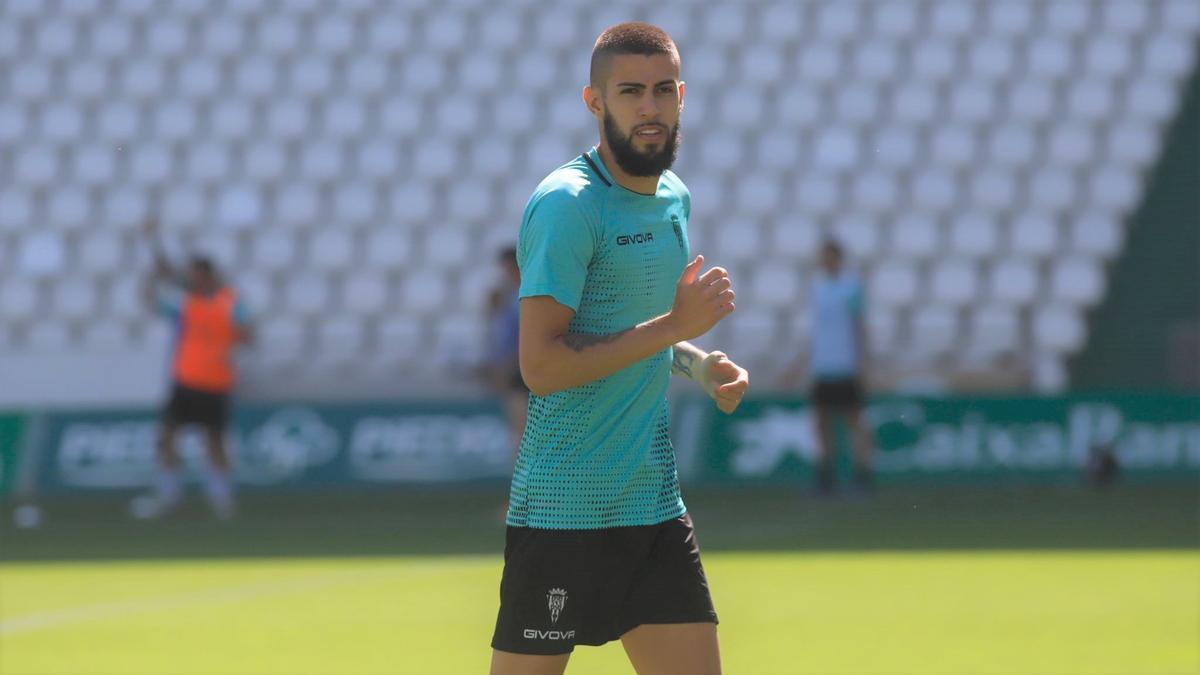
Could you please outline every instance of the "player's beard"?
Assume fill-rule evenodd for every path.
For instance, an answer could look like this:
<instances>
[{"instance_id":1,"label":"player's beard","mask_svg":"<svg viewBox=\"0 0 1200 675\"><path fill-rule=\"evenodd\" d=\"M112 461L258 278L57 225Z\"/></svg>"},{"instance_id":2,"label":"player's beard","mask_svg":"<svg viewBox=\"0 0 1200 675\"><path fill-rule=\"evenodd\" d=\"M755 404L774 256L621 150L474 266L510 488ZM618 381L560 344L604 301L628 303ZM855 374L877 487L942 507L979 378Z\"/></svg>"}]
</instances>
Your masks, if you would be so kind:
<instances>
[{"instance_id":1,"label":"player's beard","mask_svg":"<svg viewBox=\"0 0 1200 675\"><path fill-rule=\"evenodd\" d=\"M614 118L606 110L603 119L605 140L617 163L624 172L632 176L641 177L659 176L664 171L671 167L676 158L678 150L679 124L667 130L665 139L658 151L642 152L633 147L634 134L624 135L618 127Z\"/></svg>"}]
</instances>

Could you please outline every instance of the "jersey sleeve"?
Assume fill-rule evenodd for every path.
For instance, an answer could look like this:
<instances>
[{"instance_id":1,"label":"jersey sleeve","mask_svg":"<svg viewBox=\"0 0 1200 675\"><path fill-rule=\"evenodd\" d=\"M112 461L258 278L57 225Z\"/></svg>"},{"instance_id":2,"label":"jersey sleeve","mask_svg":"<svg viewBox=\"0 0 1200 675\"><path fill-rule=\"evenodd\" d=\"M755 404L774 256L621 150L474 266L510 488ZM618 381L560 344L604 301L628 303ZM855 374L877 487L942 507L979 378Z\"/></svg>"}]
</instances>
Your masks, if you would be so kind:
<instances>
[{"instance_id":1,"label":"jersey sleeve","mask_svg":"<svg viewBox=\"0 0 1200 675\"><path fill-rule=\"evenodd\" d=\"M552 191L535 197L527 208L518 239L518 263L521 274L520 297L548 296L577 312L583 292L589 266L596 248L594 235L595 219L587 217L578 197L565 191Z\"/></svg>"},{"instance_id":2,"label":"jersey sleeve","mask_svg":"<svg viewBox=\"0 0 1200 675\"><path fill-rule=\"evenodd\" d=\"M235 301L233 309L233 318L234 324L240 328L244 328L251 324L253 319L253 315L247 303L239 296Z\"/></svg>"},{"instance_id":3,"label":"jersey sleeve","mask_svg":"<svg viewBox=\"0 0 1200 675\"><path fill-rule=\"evenodd\" d=\"M866 300L862 282L856 279L849 300L849 308L852 314L857 317L865 315L866 309Z\"/></svg>"},{"instance_id":4,"label":"jersey sleeve","mask_svg":"<svg viewBox=\"0 0 1200 675\"><path fill-rule=\"evenodd\" d=\"M177 319L181 316L182 312L185 295L182 289L174 286L160 284L155 293L155 311L162 316L173 319Z\"/></svg>"}]
</instances>

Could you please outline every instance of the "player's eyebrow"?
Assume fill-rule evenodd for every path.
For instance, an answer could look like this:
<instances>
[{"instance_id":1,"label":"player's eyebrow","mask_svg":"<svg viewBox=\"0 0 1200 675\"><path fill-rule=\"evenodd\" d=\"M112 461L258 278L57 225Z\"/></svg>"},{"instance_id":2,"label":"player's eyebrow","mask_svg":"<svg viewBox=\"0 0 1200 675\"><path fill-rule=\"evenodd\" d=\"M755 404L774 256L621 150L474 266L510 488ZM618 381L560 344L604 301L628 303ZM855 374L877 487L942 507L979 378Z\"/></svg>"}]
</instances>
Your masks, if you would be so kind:
<instances>
[{"instance_id":1,"label":"player's eyebrow","mask_svg":"<svg viewBox=\"0 0 1200 675\"><path fill-rule=\"evenodd\" d=\"M642 89L646 88L643 83L635 82L621 82L616 84L617 87L632 87ZM672 79L669 79L658 82L653 86L661 86L667 84L675 84L676 80Z\"/></svg>"}]
</instances>

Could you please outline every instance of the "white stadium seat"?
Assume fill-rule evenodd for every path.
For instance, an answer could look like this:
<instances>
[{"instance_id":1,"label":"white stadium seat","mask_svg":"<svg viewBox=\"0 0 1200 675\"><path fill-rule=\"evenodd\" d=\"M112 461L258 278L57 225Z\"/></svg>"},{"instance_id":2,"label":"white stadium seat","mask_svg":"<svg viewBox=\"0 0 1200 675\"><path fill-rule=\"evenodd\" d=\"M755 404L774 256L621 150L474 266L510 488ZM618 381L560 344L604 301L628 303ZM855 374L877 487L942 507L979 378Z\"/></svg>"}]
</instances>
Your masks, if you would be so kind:
<instances>
[{"instance_id":1,"label":"white stadium seat","mask_svg":"<svg viewBox=\"0 0 1200 675\"><path fill-rule=\"evenodd\" d=\"M1018 37L1028 34L1033 25L1034 13L1037 9L1036 5L1024 2L1012 0L986 4L986 19L987 29L989 33L1011 37Z\"/></svg>"},{"instance_id":2,"label":"white stadium seat","mask_svg":"<svg viewBox=\"0 0 1200 675\"><path fill-rule=\"evenodd\" d=\"M930 150L931 159L937 164L942 166L956 168L966 167L979 161L980 152L979 135L974 129L963 125L949 125L932 131Z\"/></svg>"},{"instance_id":3,"label":"white stadium seat","mask_svg":"<svg viewBox=\"0 0 1200 675\"><path fill-rule=\"evenodd\" d=\"M799 65L801 75L804 81L816 83L826 83L838 80L841 75L842 55L838 44L825 41L815 41L801 48Z\"/></svg>"},{"instance_id":4,"label":"white stadium seat","mask_svg":"<svg viewBox=\"0 0 1200 675\"><path fill-rule=\"evenodd\" d=\"M869 297L874 301L893 306L907 306L912 304L917 300L919 289L919 282L916 269L910 264L892 260L886 260L874 268L869 285Z\"/></svg>"},{"instance_id":5,"label":"white stadium seat","mask_svg":"<svg viewBox=\"0 0 1200 675\"><path fill-rule=\"evenodd\" d=\"M743 261L753 259L762 251L762 232L760 226L754 221L739 219L725 222L716 232L715 250L720 252L720 264L730 261Z\"/></svg>"},{"instance_id":6,"label":"white stadium seat","mask_svg":"<svg viewBox=\"0 0 1200 675\"><path fill-rule=\"evenodd\" d=\"M1069 250L1106 259L1114 257L1119 251L1124 241L1124 231L1120 220L1114 216L1108 216L1101 212L1079 214L1070 221L1070 245Z\"/></svg>"},{"instance_id":7,"label":"white stadium seat","mask_svg":"<svg viewBox=\"0 0 1200 675\"><path fill-rule=\"evenodd\" d=\"M1028 198L1033 209L1057 210L1069 209L1076 201L1076 193L1075 178L1066 169L1055 167L1038 168L1030 176L1030 186L1028 186Z\"/></svg>"},{"instance_id":8,"label":"white stadium seat","mask_svg":"<svg viewBox=\"0 0 1200 675\"><path fill-rule=\"evenodd\" d=\"M5 323L31 319L36 315L41 306L38 287L36 283L29 279L19 277L15 278L6 278L0 281L0 315L5 319Z\"/></svg>"},{"instance_id":9,"label":"white stadium seat","mask_svg":"<svg viewBox=\"0 0 1200 675\"><path fill-rule=\"evenodd\" d=\"M83 236L78 245L78 260L82 271L95 275L109 274L120 270L121 265L125 258L125 245L120 236L115 233L101 229L94 229Z\"/></svg>"},{"instance_id":10,"label":"white stadium seat","mask_svg":"<svg viewBox=\"0 0 1200 675\"><path fill-rule=\"evenodd\" d=\"M1091 22L1091 13L1089 3L1057 2L1043 5L1044 16L1043 20L1050 32L1054 34L1071 35L1085 32Z\"/></svg>"},{"instance_id":11,"label":"white stadium seat","mask_svg":"<svg viewBox=\"0 0 1200 675\"><path fill-rule=\"evenodd\" d=\"M901 59L898 45L887 42L877 42L864 45L853 54L855 76L861 80L868 82L888 82L897 76L900 70Z\"/></svg>"},{"instance_id":12,"label":"white stadium seat","mask_svg":"<svg viewBox=\"0 0 1200 675\"><path fill-rule=\"evenodd\" d=\"M977 19L976 15L978 8L983 6L973 3L951 2L937 2L930 7L931 14L929 20L932 31L937 37L964 37L974 33L977 29Z\"/></svg>"},{"instance_id":13,"label":"white stadium seat","mask_svg":"<svg viewBox=\"0 0 1200 675\"><path fill-rule=\"evenodd\" d=\"M1062 79L1072 72L1073 64L1072 48L1068 40L1059 37L1049 36L1043 36L1032 41L1027 54L1028 66L1031 73L1039 78L1048 79Z\"/></svg>"},{"instance_id":14,"label":"white stadium seat","mask_svg":"<svg viewBox=\"0 0 1200 675\"><path fill-rule=\"evenodd\" d=\"M996 164L1001 166L1022 167L1032 165L1039 151L1038 140L1035 130L1028 126L1017 124L1004 124L994 128L989 139L988 155Z\"/></svg>"},{"instance_id":15,"label":"white stadium seat","mask_svg":"<svg viewBox=\"0 0 1200 675\"><path fill-rule=\"evenodd\" d=\"M251 143L243 147L242 163L247 177L253 180L270 183L281 179L288 167L288 154L282 143L260 140Z\"/></svg>"},{"instance_id":16,"label":"white stadium seat","mask_svg":"<svg viewBox=\"0 0 1200 675\"><path fill-rule=\"evenodd\" d=\"M1049 135L1049 144L1048 151L1049 159L1052 164L1067 167L1076 167L1089 164L1096 155L1096 144L1092 131L1083 125L1073 124L1058 124L1051 128Z\"/></svg>"},{"instance_id":17,"label":"white stadium seat","mask_svg":"<svg viewBox=\"0 0 1200 675\"><path fill-rule=\"evenodd\" d=\"M194 182L202 184L210 184L227 178L232 169L232 161L228 145L215 142L192 145L186 160L188 177ZM147 172L148 176L154 176L154 183L164 179L160 172Z\"/></svg>"},{"instance_id":18,"label":"white stadium seat","mask_svg":"<svg viewBox=\"0 0 1200 675\"><path fill-rule=\"evenodd\" d=\"M98 209L91 197L85 189L71 186L64 186L50 194L47 209L48 220L46 224L56 228L75 229L94 224L95 216Z\"/></svg>"},{"instance_id":19,"label":"white stadium seat","mask_svg":"<svg viewBox=\"0 0 1200 675\"><path fill-rule=\"evenodd\" d=\"M216 224L222 227L234 229L249 229L260 225L264 209L262 197L255 189L242 185L238 185L225 188L218 193L216 209Z\"/></svg>"},{"instance_id":20,"label":"white stadium seat","mask_svg":"<svg viewBox=\"0 0 1200 675\"><path fill-rule=\"evenodd\" d=\"M796 216L776 221L771 229L772 233L769 244L771 252L784 258L804 261L815 258L821 239L820 228L813 221Z\"/></svg>"},{"instance_id":21,"label":"white stadium seat","mask_svg":"<svg viewBox=\"0 0 1200 675\"><path fill-rule=\"evenodd\" d=\"M951 259L936 263L932 269L931 284L931 295L934 300L948 306L963 306L972 304L980 295L978 271L974 263L961 259Z\"/></svg>"},{"instance_id":22,"label":"white stadium seat","mask_svg":"<svg viewBox=\"0 0 1200 675\"><path fill-rule=\"evenodd\" d=\"M305 146L302 150L300 156L300 170L303 177L314 182L322 182L334 180L342 175L345 170L342 145L333 141L323 140Z\"/></svg>"},{"instance_id":23,"label":"white stadium seat","mask_svg":"<svg viewBox=\"0 0 1200 675\"><path fill-rule=\"evenodd\" d=\"M958 121L979 124L991 120L998 112L996 89L993 85L985 81L972 79L966 79L951 83L949 107L951 116Z\"/></svg>"},{"instance_id":24,"label":"white stadium seat","mask_svg":"<svg viewBox=\"0 0 1200 675\"><path fill-rule=\"evenodd\" d=\"M59 233L50 231L38 231L30 233L21 240L17 248L17 269L30 277L39 278L55 277L65 269L67 253L65 242Z\"/></svg>"},{"instance_id":25,"label":"white stadium seat","mask_svg":"<svg viewBox=\"0 0 1200 675\"><path fill-rule=\"evenodd\" d=\"M55 280L53 299L52 307L56 316L72 320L78 320L87 318L95 312L97 305L97 296L95 283L89 279L73 275Z\"/></svg>"},{"instance_id":26,"label":"white stadium seat","mask_svg":"<svg viewBox=\"0 0 1200 675\"><path fill-rule=\"evenodd\" d=\"M271 280L270 275L253 271L243 271L238 272L232 280L232 284L239 300L248 308L253 321L257 323L264 314L268 315L277 306L275 288Z\"/></svg>"},{"instance_id":27,"label":"white stadium seat","mask_svg":"<svg viewBox=\"0 0 1200 675\"><path fill-rule=\"evenodd\" d=\"M433 269L425 267L408 270L402 283L400 290L402 298L401 306L406 314L426 314L445 309L446 300L448 296L448 289L445 279L440 273Z\"/></svg>"},{"instance_id":28,"label":"white stadium seat","mask_svg":"<svg viewBox=\"0 0 1200 675\"><path fill-rule=\"evenodd\" d=\"M316 343L313 357L317 368L337 368L351 364L361 355L366 344L367 335L364 322L355 316L336 315L324 319L316 324Z\"/></svg>"},{"instance_id":29,"label":"white stadium seat","mask_svg":"<svg viewBox=\"0 0 1200 675\"><path fill-rule=\"evenodd\" d=\"M1038 273L1031 261L1023 258L1006 258L998 261L992 266L990 277L990 295L992 299L1004 304L1027 305L1033 303L1037 296L1040 287Z\"/></svg>"},{"instance_id":30,"label":"white stadium seat","mask_svg":"<svg viewBox=\"0 0 1200 675\"><path fill-rule=\"evenodd\" d=\"M123 322L110 319L99 318L87 323L82 338L82 342L85 349L95 352L127 350L131 338L128 326Z\"/></svg>"},{"instance_id":31,"label":"white stadium seat","mask_svg":"<svg viewBox=\"0 0 1200 675\"><path fill-rule=\"evenodd\" d=\"M371 185L358 182L342 183L334 192L332 203L333 208L332 217L333 223L356 226L368 225L377 222L379 203L375 190Z\"/></svg>"},{"instance_id":32,"label":"white stadium seat","mask_svg":"<svg viewBox=\"0 0 1200 675\"><path fill-rule=\"evenodd\" d=\"M917 214L901 216L891 224L889 229L891 234L888 252L911 258L928 258L934 255L942 249L941 244L940 228L938 222L930 217Z\"/></svg>"},{"instance_id":33,"label":"white stadium seat","mask_svg":"<svg viewBox=\"0 0 1200 675\"><path fill-rule=\"evenodd\" d=\"M1057 301L1089 307L1097 303L1102 297L1105 290L1103 268L1096 258L1076 256L1059 261L1052 269L1051 284L1051 295Z\"/></svg>"},{"instance_id":34,"label":"white stadium seat","mask_svg":"<svg viewBox=\"0 0 1200 675\"><path fill-rule=\"evenodd\" d=\"M301 321L294 317L265 318L257 327L259 344L270 345L269 349L256 349L256 356L265 365L274 367L295 365L309 352L306 348L307 334Z\"/></svg>"},{"instance_id":35,"label":"white stadium seat","mask_svg":"<svg viewBox=\"0 0 1200 675\"><path fill-rule=\"evenodd\" d=\"M897 179L890 173L876 169L872 169L858 174L852 178L853 184L851 192L851 198L856 207L863 210L879 213L892 213L898 206L901 200L900 189Z\"/></svg>"},{"instance_id":36,"label":"white stadium seat","mask_svg":"<svg viewBox=\"0 0 1200 675\"><path fill-rule=\"evenodd\" d=\"M224 84L221 69L217 61L207 58L197 58L184 61L178 66L175 74L177 81L176 86L179 92L187 98L200 100L205 99L215 98Z\"/></svg>"},{"instance_id":37,"label":"white stadium seat","mask_svg":"<svg viewBox=\"0 0 1200 675\"><path fill-rule=\"evenodd\" d=\"M816 32L823 37L843 41L863 31L864 9L868 6L851 3L828 3L814 6Z\"/></svg>"},{"instance_id":38,"label":"white stadium seat","mask_svg":"<svg viewBox=\"0 0 1200 675\"><path fill-rule=\"evenodd\" d=\"M952 350L960 331L958 316L956 310L943 306L934 305L917 308L913 315L910 330L910 348L924 358L935 358L946 354Z\"/></svg>"},{"instance_id":39,"label":"white stadium seat","mask_svg":"<svg viewBox=\"0 0 1200 675\"><path fill-rule=\"evenodd\" d=\"M133 187L118 187L102 196L104 225L119 230L126 230L138 227L151 215L149 202L146 192ZM203 202L200 202L201 214L203 211ZM164 209L164 221L166 214L166 209ZM168 200L172 193L168 192Z\"/></svg>"},{"instance_id":40,"label":"white stadium seat","mask_svg":"<svg viewBox=\"0 0 1200 675\"><path fill-rule=\"evenodd\" d=\"M1002 305L982 305L971 311L969 328L967 333L972 349L987 355L994 355L1004 353L1015 353L1020 347L1023 338L1019 314L1013 307Z\"/></svg>"},{"instance_id":41,"label":"white stadium seat","mask_svg":"<svg viewBox=\"0 0 1200 675\"><path fill-rule=\"evenodd\" d=\"M846 247L846 251L852 258L874 258L880 255L883 243L880 222L873 217L859 214L848 214L837 217L833 224L833 237Z\"/></svg>"},{"instance_id":42,"label":"white stadium seat","mask_svg":"<svg viewBox=\"0 0 1200 675\"><path fill-rule=\"evenodd\" d=\"M334 55L341 55L350 51L355 44L358 37L355 23L350 17L343 15L333 15L325 17L315 24L312 39L312 44L318 52Z\"/></svg>"},{"instance_id":43,"label":"white stadium seat","mask_svg":"<svg viewBox=\"0 0 1200 675\"><path fill-rule=\"evenodd\" d=\"M295 236L279 229L274 229L256 233L251 242L251 261L253 268L269 272L285 270L292 268L299 262L297 253L296 240Z\"/></svg>"},{"instance_id":44,"label":"white stadium seat","mask_svg":"<svg viewBox=\"0 0 1200 675\"><path fill-rule=\"evenodd\" d=\"M1030 211L1016 218L1009 227L1011 233L1010 250L1015 256L1031 259L1043 259L1049 257L1056 251L1059 244L1058 225L1052 215Z\"/></svg>"},{"instance_id":45,"label":"white stadium seat","mask_svg":"<svg viewBox=\"0 0 1200 675\"><path fill-rule=\"evenodd\" d=\"M386 277L378 271L355 271L348 276L342 286L342 294L341 303L347 310L360 315L379 315L386 309L389 296L389 288Z\"/></svg>"},{"instance_id":46,"label":"white stadium seat","mask_svg":"<svg viewBox=\"0 0 1200 675\"><path fill-rule=\"evenodd\" d=\"M755 270L749 287L750 293L746 295L757 305L761 307L768 306L786 309L799 307L802 300L799 270L793 265L777 262L769 262Z\"/></svg>"},{"instance_id":47,"label":"white stadium seat","mask_svg":"<svg viewBox=\"0 0 1200 675\"><path fill-rule=\"evenodd\" d=\"M1008 90L1008 113L1014 120L1026 123L1040 122L1050 119L1055 112L1056 103L1054 90L1047 81L1032 79L1016 83Z\"/></svg>"},{"instance_id":48,"label":"white stadium seat","mask_svg":"<svg viewBox=\"0 0 1200 675\"><path fill-rule=\"evenodd\" d=\"M1053 353L1074 353L1082 346L1086 335L1086 328L1078 310L1067 306L1049 306L1037 309L1033 318L1032 330L1034 343L1038 346L1048 350Z\"/></svg>"},{"instance_id":49,"label":"white stadium seat","mask_svg":"<svg viewBox=\"0 0 1200 675\"><path fill-rule=\"evenodd\" d=\"M323 228L312 232L309 238L306 253L306 260L314 269L326 272L332 272L349 269L355 259L355 252L354 239L349 231L339 228Z\"/></svg>"},{"instance_id":50,"label":"white stadium seat","mask_svg":"<svg viewBox=\"0 0 1200 675\"><path fill-rule=\"evenodd\" d=\"M291 282L285 288L285 301L287 309L292 313L300 317L308 317L322 315L328 310L331 302L331 293L327 279L323 276L307 271L293 276Z\"/></svg>"},{"instance_id":51,"label":"white stadium seat","mask_svg":"<svg viewBox=\"0 0 1200 675\"><path fill-rule=\"evenodd\" d=\"M1013 45L1010 40L995 38L977 40L970 45L967 59L969 71L972 75L986 81L994 81L1006 79L1013 70L1015 62Z\"/></svg>"},{"instance_id":52,"label":"white stadium seat","mask_svg":"<svg viewBox=\"0 0 1200 675\"><path fill-rule=\"evenodd\" d=\"M1084 65L1089 73L1099 77L1116 78L1123 76L1132 69L1134 58L1133 50L1129 39L1113 34L1102 34L1088 41L1084 53Z\"/></svg>"},{"instance_id":53,"label":"white stadium seat","mask_svg":"<svg viewBox=\"0 0 1200 675\"><path fill-rule=\"evenodd\" d=\"M308 183L298 182L284 185L275 193L274 204L272 210L281 225L294 227L301 226L314 226L322 215L320 195L315 185Z\"/></svg>"},{"instance_id":54,"label":"white stadium seat","mask_svg":"<svg viewBox=\"0 0 1200 675\"><path fill-rule=\"evenodd\" d=\"M921 13L918 7L909 3L901 2L890 2L871 5L860 5L862 9L870 8L874 10L873 23L874 32L879 35L897 38L906 38L915 34L921 26Z\"/></svg>"}]
</instances>

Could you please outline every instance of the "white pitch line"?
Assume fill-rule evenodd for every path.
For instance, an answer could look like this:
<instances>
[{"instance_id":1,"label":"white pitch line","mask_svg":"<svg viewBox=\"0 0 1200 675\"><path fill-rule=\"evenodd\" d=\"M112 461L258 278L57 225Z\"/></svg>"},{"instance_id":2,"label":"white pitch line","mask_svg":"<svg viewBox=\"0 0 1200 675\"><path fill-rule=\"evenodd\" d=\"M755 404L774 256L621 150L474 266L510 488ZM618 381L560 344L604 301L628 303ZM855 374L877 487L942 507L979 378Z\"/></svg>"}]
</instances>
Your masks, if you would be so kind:
<instances>
[{"instance_id":1,"label":"white pitch line","mask_svg":"<svg viewBox=\"0 0 1200 675\"><path fill-rule=\"evenodd\" d=\"M343 585L350 585L387 577L403 578L437 571L435 566L415 570L411 569L387 571L343 570L280 580L260 581L229 586L202 589L174 594L69 608L0 620L0 637L94 621L118 618L137 614L240 602L267 597L303 593Z\"/></svg>"}]
</instances>

